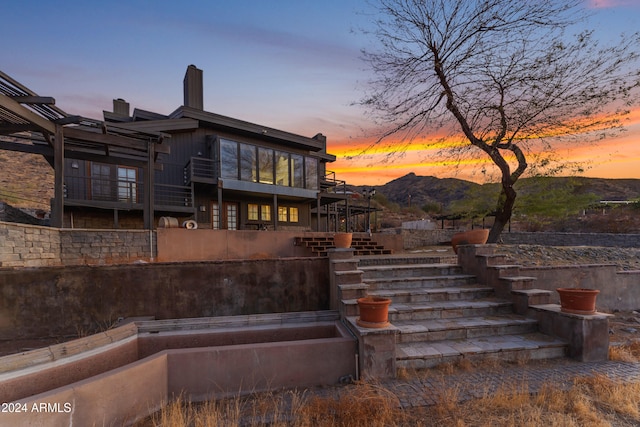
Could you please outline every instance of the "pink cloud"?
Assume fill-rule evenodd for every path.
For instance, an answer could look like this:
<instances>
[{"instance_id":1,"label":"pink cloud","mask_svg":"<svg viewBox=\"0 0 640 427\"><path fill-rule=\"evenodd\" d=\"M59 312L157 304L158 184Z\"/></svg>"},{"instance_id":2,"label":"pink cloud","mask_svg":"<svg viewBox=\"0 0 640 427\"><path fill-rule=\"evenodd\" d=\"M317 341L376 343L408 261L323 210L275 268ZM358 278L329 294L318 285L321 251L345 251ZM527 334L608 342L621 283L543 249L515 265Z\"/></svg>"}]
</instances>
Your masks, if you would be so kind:
<instances>
[{"instance_id":1,"label":"pink cloud","mask_svg":"<svg viewBox=\"0 0 640 427\"><path fill-rule=\"evenodd\" d=\"M630 6L638 6L637 0L588 0L588 8L599 9L604 9L617 7Z\"/></svg>"}]
</instances>

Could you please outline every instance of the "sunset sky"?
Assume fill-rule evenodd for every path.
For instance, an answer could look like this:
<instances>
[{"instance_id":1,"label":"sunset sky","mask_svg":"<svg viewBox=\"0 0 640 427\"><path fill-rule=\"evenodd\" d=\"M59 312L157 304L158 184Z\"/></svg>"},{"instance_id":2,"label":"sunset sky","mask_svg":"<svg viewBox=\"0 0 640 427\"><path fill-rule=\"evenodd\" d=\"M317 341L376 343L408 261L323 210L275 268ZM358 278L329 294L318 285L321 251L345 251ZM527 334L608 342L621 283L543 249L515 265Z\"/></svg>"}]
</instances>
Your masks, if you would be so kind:
<instances>
[{"instance_id":1,"label":"sunset sky","mask_svg":"<svg viewBox=\"0 0 640 427\"><path fill-rule=\"evenodd\" d=\"M102 110L111 110L113 98L124 98L134 107L168 114L182 104L182 81L187 66L191 63L204 70L204 107L208 111L308 136L321 132L328 137L328 151L339 158L330 168L339 178L358 185L378 185L409 173L480 180L483 176L468 174L483 168L479 162L464 163L457 170L439 156L436 149L424 147L435 137L428 135L382 164L392 146L380 147L383 153L369 152L364 156L359 155L370 142L365 136L373 125L354 102L362 98L369 74L359 52L373 42L359 31L370 26L370 7L365 0L239 0L231 2L204 0L178 2L161 0L116 0L107 2L23 0L4 4L0 29L3 52L0 69L41 95L54 97L58 106L69 113L101 119ZM585 163L588 169L584 176L619 178L640 178L640 113L634 111L627 124L627 131L621 137L585 147L575 144L559 153L564 158ZM618 33L637 31L640 20L640 0L588 0L586 4L596 13L590 25L604 41L614 40Z\"/></svg>"}]
</instances>

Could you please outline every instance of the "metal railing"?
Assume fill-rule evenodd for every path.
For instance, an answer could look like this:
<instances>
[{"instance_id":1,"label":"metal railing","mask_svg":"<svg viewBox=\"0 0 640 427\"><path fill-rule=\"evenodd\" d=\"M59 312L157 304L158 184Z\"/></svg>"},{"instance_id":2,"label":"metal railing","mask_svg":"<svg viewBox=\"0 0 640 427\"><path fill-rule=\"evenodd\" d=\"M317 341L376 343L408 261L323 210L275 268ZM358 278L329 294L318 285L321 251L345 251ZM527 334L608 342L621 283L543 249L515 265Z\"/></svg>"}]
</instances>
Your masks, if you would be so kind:
<instances>
[{"instance_id":1,"label":"metal railing","mask_svg":"<svg viewBox=\"0 0 640 427\"><path fill-rule=\"evenodd\" d=\"M99 206L103 204L110 206L120 205L124 208L142 208L145 188L142 181L123 180L103 178L71 176L67 175L65 179L64 196L66 200L81 204L86 201L88 206ZM193 194L190 186L180 186L164 184L154 184L155 206L183 208L193 208Z\"/></svg>"},{"instance_id":2,"label":"metal railing","mask_svg":"<svg viewBox=\"0 0 640 427\"><path fill-rule=\"evenodd\" d=\"M326 191L330 193L347 194L346 181L342 180L338 180L336 177L336 173L332 171L326 171L325 175L322 181L322 186L327 187Z\"/></svg>"},{"instance_id":3,"label":"metal railing","mask_svg":"<svg viewBox=\"0 0 640 427\"><path fill-rule=\"evenodd\" d=\"M187 186L180 186L164 184L157 184L154 186L155 190L155 204L156 206L193 208L193 195L191 187Z\"/></svg>"},{"instance_id":4,"label":"metal railing","mask_svg":"<svg viewBox=\"0 0 640 427\"><path fill-rule=\"evenodd\" d=\"M210 159L198 157L191 157L184 169L184 184L187 185L193 181L200 182L206 182L211 183L215 182L216 175L215 170L215 162Z\"/></svg>"}]
</instances>

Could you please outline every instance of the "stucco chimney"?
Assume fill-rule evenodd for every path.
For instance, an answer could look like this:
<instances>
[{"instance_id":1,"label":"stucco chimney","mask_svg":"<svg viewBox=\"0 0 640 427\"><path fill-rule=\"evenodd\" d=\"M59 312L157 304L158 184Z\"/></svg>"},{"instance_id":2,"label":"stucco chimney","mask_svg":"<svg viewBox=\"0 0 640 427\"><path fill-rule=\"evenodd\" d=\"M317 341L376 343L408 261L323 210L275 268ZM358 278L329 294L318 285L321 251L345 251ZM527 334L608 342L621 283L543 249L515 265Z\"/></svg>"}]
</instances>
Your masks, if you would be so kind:
<instances>
[{"instance_id":1,"label":"stucco chimney","mask_svg":"<svg viewBox=\"0 0 640 427\"><path fill-rule=\"evenodd\" d=\"M195 108L203 111L203 72L194 65L189 65L185 74L184 81L184 106Z\"/></svg>"}]
</instances>

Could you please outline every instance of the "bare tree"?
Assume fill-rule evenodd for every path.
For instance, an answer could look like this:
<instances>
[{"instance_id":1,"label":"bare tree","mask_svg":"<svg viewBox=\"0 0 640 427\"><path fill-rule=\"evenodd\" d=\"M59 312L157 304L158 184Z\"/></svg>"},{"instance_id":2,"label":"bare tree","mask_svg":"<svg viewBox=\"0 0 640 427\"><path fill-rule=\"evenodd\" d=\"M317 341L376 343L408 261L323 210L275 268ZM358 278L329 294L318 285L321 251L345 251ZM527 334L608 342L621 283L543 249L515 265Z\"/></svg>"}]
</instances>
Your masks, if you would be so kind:
<instances>
[{"instance_id":1,"label":"bare tree","mask_svg":"<svg viewBox=\"0 0 640 427\"><path fill-rule=\"evenodd\" d=\"M586 141L612 134L622 129L622 118L637 99L636 89L640 86L635 46L640 46L640 35L622 36L614 46L602 47L590 29L569 36L576 24L586 22L589 15L581 0L378 0L374 34L379 43L372 51L364 51L364 59L375 73L369 84L370 91L361 102L372 116L386 125L378 143L393 136L409 140L440 130L458 135L465 143L457 149L478 148L498 169L501 176L501 191L497 202L495 222L489 237L489 242L496 242L511 216L516 198L515 183L528 168L527 157L537 166L549 166L549 157L539 156L541 148L552 154L556 145L571 138Z\"/></svg>"}]
</instances>

